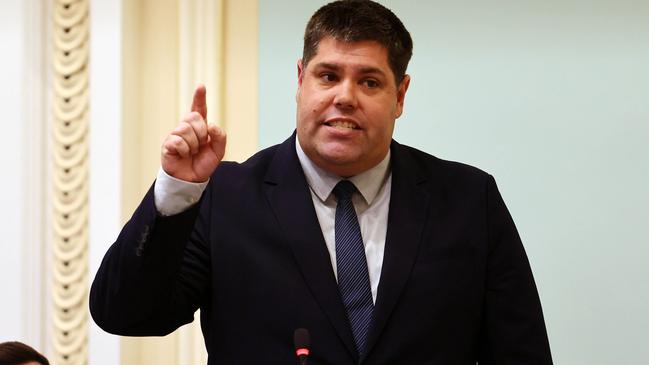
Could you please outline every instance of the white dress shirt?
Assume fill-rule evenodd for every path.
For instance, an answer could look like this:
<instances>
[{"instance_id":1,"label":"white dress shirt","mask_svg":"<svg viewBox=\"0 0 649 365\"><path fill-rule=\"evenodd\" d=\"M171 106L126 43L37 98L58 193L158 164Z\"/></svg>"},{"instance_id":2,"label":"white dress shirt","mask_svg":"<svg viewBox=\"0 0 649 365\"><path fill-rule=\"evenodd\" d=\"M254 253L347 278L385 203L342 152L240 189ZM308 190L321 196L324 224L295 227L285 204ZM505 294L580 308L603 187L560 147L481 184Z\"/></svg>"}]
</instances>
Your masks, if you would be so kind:
<instances>
[{"instance_id":1,"label":"white dress shirt","mask_svg":"<svg viewBox=\"0 0 649 365\"><path fill-rule=\"evenodd\" d=\"M381 273L385 244L391 187L390 151L385 158L377 165L369 170L347 179L354 183L360 194L355 193L351 198L356 211L360 227L364 245L373 300L375 304ZM336 184L344 178L325 171L314 164L305 154L297 140L296 142L296 151L310 189L314 206L330 257L334 273L337 279L337 270L335 244L335 215L337 200L332 191Z\"/></svg>"},{"instance_id":2,"label":"white dress shirt","mask_svg":"<svg viewBox=\"0 0 649 365\"><path fill-rule=\"evenodd\" d=\"M360 194L356 193L351 197L356 211L364 244L373 300L375 304L381 272L385 245L391 188L390 151L378 165L369 170L348 179L356 186ZM310 189L312 200L328 251L335 276L337 277L337 270L335 244L335 213L337 202L336 198L332 193L334 187L343 178L325 171L314 164L306 155L296 139L296 152ZM208 182L200 183L185 182L168 175L161 167L154 187L154 199L157 211L162 215L168 216L179 213L189 208L198 201Z\"/></svg>"}]
</instances>

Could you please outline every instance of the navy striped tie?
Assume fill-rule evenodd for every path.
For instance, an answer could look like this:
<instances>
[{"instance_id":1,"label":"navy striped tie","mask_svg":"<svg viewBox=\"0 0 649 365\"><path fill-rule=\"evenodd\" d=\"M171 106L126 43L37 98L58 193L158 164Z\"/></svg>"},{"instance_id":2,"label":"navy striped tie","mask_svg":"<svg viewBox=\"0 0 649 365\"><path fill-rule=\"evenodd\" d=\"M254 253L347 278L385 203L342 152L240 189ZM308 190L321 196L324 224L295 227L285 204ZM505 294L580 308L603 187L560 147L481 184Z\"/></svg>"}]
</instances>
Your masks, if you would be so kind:
<instances>
[{"instance_id":1,"label":"navy striped tie","mask_svg":"<svg viewBox=\"0 0 649 365\"><path fill-rule=\"evenodd\" d=\"M351 197L357 190L353 183L347 180L342 180L334 187L333 192L338 200L335 221L335 236L337 271L338 285L351 327L360 360L364 357L367 336L372 319L373 307L373 302L366 259L364 246L358 221Z\"/></svg>"}]
</instances>

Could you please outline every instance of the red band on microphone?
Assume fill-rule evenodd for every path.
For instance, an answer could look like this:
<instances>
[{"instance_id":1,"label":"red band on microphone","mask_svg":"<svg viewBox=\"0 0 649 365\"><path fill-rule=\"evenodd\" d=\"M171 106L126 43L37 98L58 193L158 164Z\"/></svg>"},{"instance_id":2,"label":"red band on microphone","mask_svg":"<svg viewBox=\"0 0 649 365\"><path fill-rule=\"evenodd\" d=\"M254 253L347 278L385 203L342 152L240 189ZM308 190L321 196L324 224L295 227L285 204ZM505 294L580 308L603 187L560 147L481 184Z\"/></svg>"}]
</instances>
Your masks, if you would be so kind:
<instances>
[{"instance_id":1,"label":"red band on microphone","mask_svg":"<svg viewBox=\"0 0 649 365\"><path fill-rule=\"evenodd\" d=\"M308 356L309 354L309 349L305 348L300 348L296 350L296 353L298 357L301 356Z\"/></svg>"}]
</instances>

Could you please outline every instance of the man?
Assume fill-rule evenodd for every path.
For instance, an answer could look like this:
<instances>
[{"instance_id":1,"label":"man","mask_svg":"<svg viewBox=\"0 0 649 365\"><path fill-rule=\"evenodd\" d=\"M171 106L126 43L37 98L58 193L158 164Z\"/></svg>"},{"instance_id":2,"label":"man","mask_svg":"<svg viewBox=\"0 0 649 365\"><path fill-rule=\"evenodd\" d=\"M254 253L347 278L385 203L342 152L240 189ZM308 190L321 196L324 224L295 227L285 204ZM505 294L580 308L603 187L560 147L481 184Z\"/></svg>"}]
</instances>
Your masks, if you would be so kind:
<instances>
[{"instance_id":1,"label":"man","mask_svg":"<svg viewBox=\"0 0 649 365\"><path fill-rule=\"evenodd\" d=\"M372 1L337 1L320 8L307 24L302 61L298 61L297 132L282 144L263 150L242 164L221 161L225 148L225 134L215 126L206 124L205 87L196 89L192 110L162 144L160 176L106 255L92 287L90 306L95 321L108 332L134 336L164 335L191 321L195 310L201 308L201 323L211 364L294 364L292 337L294 329L307 328L311 335L310 364L552 364L541 308L529 265L515 227L491 176L470 166L444 161L391 140L395 121L401 115L410 78L405 72L412 52L412 39L400 20L389 10Z\"/></svg>"}]
</instances>

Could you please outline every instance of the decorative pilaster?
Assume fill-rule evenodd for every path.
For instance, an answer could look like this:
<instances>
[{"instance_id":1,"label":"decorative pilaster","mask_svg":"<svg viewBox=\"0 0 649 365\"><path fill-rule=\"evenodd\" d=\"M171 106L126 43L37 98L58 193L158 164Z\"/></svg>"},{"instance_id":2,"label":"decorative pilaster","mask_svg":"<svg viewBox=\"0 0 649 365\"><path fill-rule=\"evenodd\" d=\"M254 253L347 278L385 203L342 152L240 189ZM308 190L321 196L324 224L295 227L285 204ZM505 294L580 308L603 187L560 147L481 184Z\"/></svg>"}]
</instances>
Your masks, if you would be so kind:
<instances>
[{"instance_id":1,"label":"decorative pilaster","mask_svg":"<svg viewBox=\"0 0 649 365\"><path fill-rule=\"evenodd\" d=\"M224 0L178 1L179 49L178 81L179 113L178 120L189 111L194 90L199 83L203 83L207 89L208 122L224 127L224 85L223 78L224 62L223 58L224 34ZM207 355L200 326L200 311L196 311L194 324L182 327L178 331L178 348L176 364L200 365L207 363Z\"/></svg>"},{"instance_id":2,"label":"decorative pilaster","mask_svg":"<svg viewBox=\"0 0 649 365\"><path fill-rule=\"evenodd\" d=\"M53 7L53 81L52 151L52 197L53 209L52 272L51 293L53 297L53 329L51 338L53 353L50 360L54 364L87 364L88 320L88 188L89 183L88 146L89 105L88 100L89 0L55 0Z\"/></svg>"}]
</instances>

